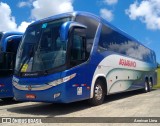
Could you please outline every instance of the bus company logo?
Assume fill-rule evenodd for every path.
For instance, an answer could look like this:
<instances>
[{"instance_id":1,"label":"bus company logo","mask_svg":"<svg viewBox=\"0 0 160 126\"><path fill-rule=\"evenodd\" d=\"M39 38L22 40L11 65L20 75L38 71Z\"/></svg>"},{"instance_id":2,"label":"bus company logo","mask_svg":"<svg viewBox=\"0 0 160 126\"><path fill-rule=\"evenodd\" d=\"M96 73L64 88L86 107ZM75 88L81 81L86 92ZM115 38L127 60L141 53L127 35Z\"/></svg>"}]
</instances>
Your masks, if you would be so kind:
<instances>
[{"instance_id":1,"label":"bus company logo","mask_svg":"<svg viewBox=\"0 0 160 126\"><path fill-rule=\"evenodd\" d=\"M27 90L31 90L32 88L32 86L30 85L26 87L29 89Z\"/></svg>"},{"instance_id":2,"label":"bus company logo","mask_svg":"<svg viewBox=\"0 0 160 126\"><path fill-rule=\"evenodd\" d=\"M134 61L124 59L120 59L119 61L119 65L124 66L132 67L136 67L136 62Z\"/></svg>"}]
</instances>

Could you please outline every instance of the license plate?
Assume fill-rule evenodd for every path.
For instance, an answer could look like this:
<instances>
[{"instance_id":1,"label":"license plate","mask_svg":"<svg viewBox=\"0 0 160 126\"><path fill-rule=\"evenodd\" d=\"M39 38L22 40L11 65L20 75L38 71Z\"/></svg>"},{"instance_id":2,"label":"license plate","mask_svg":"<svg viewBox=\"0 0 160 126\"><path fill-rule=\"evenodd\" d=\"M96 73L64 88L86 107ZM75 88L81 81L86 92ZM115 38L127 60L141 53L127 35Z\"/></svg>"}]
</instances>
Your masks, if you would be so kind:
<instances>
[{"instance_id":1,"label":"license plate","mask_svg":"<svg viewBox=\"0 0 160 126\"><path fill-rule=\"evenodd\" d=\"M29 99L35 99L37 97L33 94L26 94L26 98Z\"/></svg>"}]
</instances>

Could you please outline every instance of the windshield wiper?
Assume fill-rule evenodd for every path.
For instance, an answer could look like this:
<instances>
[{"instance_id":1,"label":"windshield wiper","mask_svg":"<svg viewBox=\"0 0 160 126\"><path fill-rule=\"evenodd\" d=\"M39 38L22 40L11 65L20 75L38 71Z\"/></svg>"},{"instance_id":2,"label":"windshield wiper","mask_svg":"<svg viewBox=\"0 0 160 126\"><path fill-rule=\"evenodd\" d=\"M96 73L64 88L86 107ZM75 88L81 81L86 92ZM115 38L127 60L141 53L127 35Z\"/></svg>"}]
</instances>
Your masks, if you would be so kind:
<instances>
[{"instance_id":1,"label":"windshield wiper","mask_svg":"<svg viewBox=\"0 0 160 126\"><path fill-rule=\"evenodd\" d=\"M34 47L32 47L32 48L28 55L24 58L23 62L20 67L18 71L18 73L20 73L25 63L28 61L29 64L29 60L30 61L34 54Z\"/></svg>"}]
</instances>

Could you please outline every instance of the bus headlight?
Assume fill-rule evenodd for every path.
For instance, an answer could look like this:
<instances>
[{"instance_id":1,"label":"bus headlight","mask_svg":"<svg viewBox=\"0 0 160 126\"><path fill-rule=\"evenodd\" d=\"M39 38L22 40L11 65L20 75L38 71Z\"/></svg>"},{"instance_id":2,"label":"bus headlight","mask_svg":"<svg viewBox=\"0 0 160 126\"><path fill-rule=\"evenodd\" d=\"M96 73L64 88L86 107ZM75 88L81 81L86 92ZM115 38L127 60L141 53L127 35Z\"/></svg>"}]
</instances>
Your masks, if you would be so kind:
<instances>
[{"instance_id":1,"label":"bus headlight","mask_svg":"<svg viewBox=\"0 0 160 126\"><path fill-rule=\"evenodd\" d=\"M14 86L19 84L17 83L19 82L15 82L17 81L12 80L12 83Z\"/></svg>"},{"instance_id":2,"label":"bus headlight","mask_svg":"<svg viewBox=\"0 0 160 126\"><path fill-rule=\"evenodd\" d=\"M76 73L73 74L60 79L54 81L49 83L48 84L52 86L56 86L68 81L72 79L76 76Z\"/></svg>"}]
</instances>

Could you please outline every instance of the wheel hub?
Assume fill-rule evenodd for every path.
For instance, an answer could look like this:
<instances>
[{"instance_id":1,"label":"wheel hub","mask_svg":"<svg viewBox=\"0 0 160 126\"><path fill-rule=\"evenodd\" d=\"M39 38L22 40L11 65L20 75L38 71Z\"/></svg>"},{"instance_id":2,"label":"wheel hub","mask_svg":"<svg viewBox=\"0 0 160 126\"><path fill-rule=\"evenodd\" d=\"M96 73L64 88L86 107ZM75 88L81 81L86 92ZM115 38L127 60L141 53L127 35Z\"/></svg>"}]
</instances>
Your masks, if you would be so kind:
<instances>
[{"instance_id":1,"label":"wheel hub","mask_svg":"<svg viewBox=\"0 0 160 126\"><path fill-rule=\"evenodd\" d=\"M95 89L95 97L98 101L99 100L102 98L102 87L99 85L97 85Z\"/></svg>"}]
</instances>

